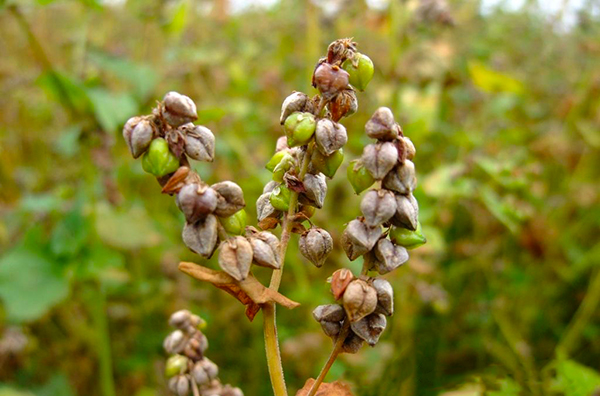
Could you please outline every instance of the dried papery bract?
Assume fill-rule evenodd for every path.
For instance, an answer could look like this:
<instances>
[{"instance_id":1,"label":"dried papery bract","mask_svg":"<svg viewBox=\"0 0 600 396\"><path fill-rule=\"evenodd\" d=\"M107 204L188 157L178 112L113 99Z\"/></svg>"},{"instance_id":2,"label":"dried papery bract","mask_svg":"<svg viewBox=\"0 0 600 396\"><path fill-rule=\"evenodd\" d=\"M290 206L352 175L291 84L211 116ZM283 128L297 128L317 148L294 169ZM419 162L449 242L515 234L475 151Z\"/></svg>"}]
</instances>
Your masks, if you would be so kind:
<instances>
[{"instance_id":1,"label":"dried papery bract","mask_svg":"<svg viewBox=\"0 0 600 396\"><path fill-rule=\"evenodd\" d=\"M299 247L301 254L317 267L321 267L327 258L333 247L333 241L329 233L323 229L318 227L312 227L301 235L299 242Z\"/></svg>"},{"instance_id":2,"label":"dried papery bract","mask_svg":"<svg viewBox=\"0 0 600 396\"><path fill-rule=\"evenodd\" d=\"M251 264L253 259L253 252L251 244L244 237L238 236L224 241L220 247L220 250L218 259L220 267L228 274L238 281L246 279L250 271Z\"/></svg>"}]
</instances>

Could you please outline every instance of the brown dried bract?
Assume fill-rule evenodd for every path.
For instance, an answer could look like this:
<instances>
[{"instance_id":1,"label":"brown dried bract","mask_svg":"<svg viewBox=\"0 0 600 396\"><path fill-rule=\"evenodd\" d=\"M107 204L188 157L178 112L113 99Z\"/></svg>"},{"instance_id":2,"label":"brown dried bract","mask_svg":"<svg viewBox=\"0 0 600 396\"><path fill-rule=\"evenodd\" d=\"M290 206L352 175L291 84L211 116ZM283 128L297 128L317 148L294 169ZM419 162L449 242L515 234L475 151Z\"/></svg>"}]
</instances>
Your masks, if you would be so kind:
<instances>
[{"instance_id":1,"label":"brown dried bract","mask_svg":"<svg viewBox=\"0 0 600 396\"><path fill-rule=\"evenodd\" d=\"M332 383L321 383L319 387L315 396L353 396L353 394L348 386L339 381L336 381ZM316 380L311 378L307 380L302 389L299 390L296 394L296 396L307 396Z\"/></svg>"},{"instance_id":2,"label":"brown dried bract","mask_svg":"<svg viewBox=\"0 0 600 396\"><path fill-rule=\"evenodd\" d=\"M349 283L354 279L354 275L350 270L346 268L342 268L334 272L331 278L331 290L335 299L335 300L339 300L343 295Z\"/></svg>"}]
</instances>

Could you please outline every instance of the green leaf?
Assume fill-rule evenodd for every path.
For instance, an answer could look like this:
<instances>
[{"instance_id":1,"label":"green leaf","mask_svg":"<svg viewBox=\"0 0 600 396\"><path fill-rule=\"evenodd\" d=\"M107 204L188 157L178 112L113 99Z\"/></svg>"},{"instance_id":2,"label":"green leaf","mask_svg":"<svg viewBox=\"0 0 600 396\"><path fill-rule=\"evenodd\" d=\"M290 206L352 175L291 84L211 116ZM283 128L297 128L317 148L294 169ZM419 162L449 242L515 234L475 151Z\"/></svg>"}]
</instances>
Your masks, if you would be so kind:
<instances>
[{"instance_id":1,"label":"green leaf","mask_svg":"<svg viewBox=\"0 0 600 396\"><path fill-rule=\"evenodd\" d=\"M87 239L89 233L89 229L87 221L82 215L79 210L73 210L64 217L55 227L52 233L50 244L51 251L57 256L64 257L73 257L82 249Z\"/></svg>"},{"instance_id":2,"label":"green leaf","mask_svg":"<svg viewBox=\"0 0 600 396\"><path fill-rule=\"evenodd\" d=\"M57 153L67 158L71 158L78 152L80 148L80 144L79 140L82 132L80 126L71 126L62 132L54 143L54 148Z\"/></svg>"},{"instance_id":3,"label":"green leaf","mask_svg":"<svg viewBox=\"0 0 600 396\"><path fill-rule=\"evenodd\" d=\"M499 388L498 390L488 391L486 392L486 396L517 396L521 395L521 389L520 385L513 380L509 378L505 378L497 381Z\"/></svg>"},{"instance_id":4,"label":"green leaf","mask_svg":"<svg viewBox=\"0 0 600 396\"><path fill-rule=\"evenodd\" d=\"M90 99L84 85L77 78L55 71L46 71L38 78L37 83L52 99L61 103L65 106L80 114L84 114L89 113L90 107Z\"/></svg>"},{"instance_id":5,"label":"green leaf","mask_svg":"<svg viewBox=\"0 0 600 396\"><path fill-rule=\"evenodd\" d=\"M138 108L138 104L131 95L124 93L114 93L102 88L94 88L88 90L88 94L93 106L94 113L97 121L106 132L111 133L115 132L127 119L137 112Z\"/></svg>"},{"instance_id":6,"label":"green leaf","mask_svg":"<svg viewBox=\"0 0 600 396\"><path fill-rule=\"evenodd\" d=\"M0 259L0 297L4 303L8 319L15 322L26 322L36 320L48 312L51 308L65 299L69 293L69 283L58 263L54 262L25 244L23 244L8 253Z\"/></svg>"},{"instance_id":7,"label":"green leaf","mask_svg":"<svg viewBox=\"0 0 600 396\"><path fill-rule=\"evenodd\" d=\"M111 207L105 204L100 204L96 209L96 219L95 224L98 235L105 243L111 246L124 249L133 249L152 246L160 242L161 238L147 213L144 209L137 207L132 208L125 212L117 212Z\"/></svg>"},{"instance_id":8,"label":"green leaf","mask_svg":"<svg viewBox=\"0 0 600 396\"><path fill-rule=\"evenodd\" d=\"M518 80L508 75L489 69L487 66L480 62L473 61L468 64L469 73L474 84L483 91L492 93L503 92L508 92L516 94L522 94L524 90L523 84Z\"/></svg>"},{"instance_id":9,"label":"green leaf","mask_svg":"<svg viewBox=\"0 0 600 396\"><path fill-rule=\"evenodd\" d=\"M556 381L553 387L556 391L562 392L566 396L587 396L591 395L596 391L600 389L600 373L590 368L572 360L560 360L555 362L556 376Z\"/></svg>"},{"instance_id":10,"label":"green leaf","mask_svg":"<svg viewBox=\"0 0 600 396\"><path fill-rule=\"evenodd\" d=\"M175 6L172 13L171 18L165 25L165 29L169 32L177 35L181 33L185 28L187 24L187 17L189 10L190 3L186 0L182 0Z\"/></svg>"}]
</instances>

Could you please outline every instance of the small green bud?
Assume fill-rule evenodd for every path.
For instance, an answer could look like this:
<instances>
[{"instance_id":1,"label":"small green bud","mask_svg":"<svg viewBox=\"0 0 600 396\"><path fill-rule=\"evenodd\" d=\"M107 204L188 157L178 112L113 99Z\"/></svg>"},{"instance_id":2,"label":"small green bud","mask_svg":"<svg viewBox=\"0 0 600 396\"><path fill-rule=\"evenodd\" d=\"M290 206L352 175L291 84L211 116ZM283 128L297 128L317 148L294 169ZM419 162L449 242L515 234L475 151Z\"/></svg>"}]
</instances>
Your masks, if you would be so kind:
<instances>
[{"instance_id":1,"label":"small green bud","mask_svg":"<svg viewBox=\"0 0 600 396\"><path fill-rule=\"evenodd\" d=\"M275 168L281 161L286 154L290 155L285 151L277 151L271 158L264 167L271 172L273 172Z\"/></svg>"},{"instance_id":2,"label":"small green bud","mask_svg":"<svg viewBox=\"0 0 600 396\"><path fill-rule=\"evenodd\" d=\"M270 202L273 207L278 210L283 211L288 211L289 207L291 192L286 186L280 185L273 190L270 196Z\"/></svg>"},{"instance_id":3,"label":"small green bud","mask_svg":"<svg viewBox=\"0 0 600 396\"><path fill-rule=\"evenodd\" d=\"M405 228L399 227L393 227L390 232L390 238L393 242L406 248L407 249L413 249L423 245L426 243L426 237L423 235L420 222L419 222L415 231L412 231Z\"/></svg>"},{"instance_id":4,"label":"small green bud","mask_svg":"<svg viewBox=\"0 0 600 396\"><path fill-rule=\"evenodd\" d=\"M169 146L166 140L162 138L157 138L152 141L147 152L144 155L142 159L142 166L145 171L152 174L158 178L175 171L179 168L179 161L175 155L170 151Z\"/></svg>"},{"instance_id":5,"label":"small green bud","mask_svg":"<svg viewBox=\"0 0 600 396\"><path fill-rule=\"evenodd\" d=\"M291 147L300 146L309 142L315 132L316 126L316 120L314 115L310 113L300 112L296 112L292 114L285 120L284 127L285 132L288 138L288 145Z\"/></svg>"},{"instance_id":6,"label":"small green bud","mask_svg":"<svg viewBox=\"0 0 600 396\"><path fill-rule=\"evenodd\" d=\"M242 209L230 216L224 218L220 218L220 221L225 230L230 234L235 235L241 235L245 232L245 228L247 224L247 215L244 209Z\"/></svg>"},{"instance_id":7,"label":"small green bud","mask_svg":"<svg viewBox=\"0 0 600 396\"><path fill-rule=\"evenodd\" d=\"M359 194L363 191L368 188L373 184L375 180L369 172L363 165L359 160L352 160L347 169L347 177L355 192Z\"/></svg>"},{"instance_id":8,"label":"small green bud","mask_svg":"<svg viewBox=\"0 0 600 396\"><path fill-rule=\"evenodd\" d=\"M328 156L323 155L319 150L315 151L312 160L312 164L316 170L322 173L329 178L333 178L336 172L341 165L344 158L343 149L339 149L332 154Z\"/></svg>"},{"instance_id":9,"label":"small green bud","mask_svg":"<svg viewBox=\"0 0 600 396\"><path fill-rule=\"evenodd\" d=\"M347 59L341 67L349 73L349 83L357 89L361 91L364 91L374 75L374 64L368 56L360 53L356 53L355 57Z\"/></svg>"},{"instance_id":10,"label":"small green bud","mask_svg":"<svg viewBox=\"0 0 600 396\"><path fill-rule=\"evenodd\" d=\"M274 167L273 172L273 180L280 183L283 182L283 178L286 172L293 166L294 162L292 155L288 153L285 153L280 162Z\"/></svg>"},{"instance_id":11,"label":"small green bud","mask_svg":"<svg viewBox=\"0 0 600 396\"><path fill-rule=\"evenodd\" d=\"M188 358L182 355L173 355L167 360L165 368L165 374L167 378L169 378L179 374L184 371L187 367L188 362Z\"/></svg>"}]
</instances>

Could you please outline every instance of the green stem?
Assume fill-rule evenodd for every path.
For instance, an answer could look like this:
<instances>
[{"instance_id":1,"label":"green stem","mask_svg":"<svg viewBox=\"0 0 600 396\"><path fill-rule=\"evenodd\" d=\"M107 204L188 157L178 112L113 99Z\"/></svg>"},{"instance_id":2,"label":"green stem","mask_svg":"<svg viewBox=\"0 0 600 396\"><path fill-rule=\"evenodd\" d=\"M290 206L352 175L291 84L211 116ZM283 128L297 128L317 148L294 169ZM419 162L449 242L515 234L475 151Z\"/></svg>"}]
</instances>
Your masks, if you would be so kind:
<instances>
[{"instance_id":1,"label":"green stem","mask_svg":"<svg viewBox=\"0 0 600 396\"><path fill-rule=\"evenodd\" d=\"M321 371L310 390L307 396L314 396L318 390L319 387L324 380L327 374L335 361L342 350L343 344L349 332L350 328L350 322L346 320L335 343L332 351L327 361Z\"/></svg>"},{"instance_id":2,"label":"green stem","mask_svg":"<svg viewBox=\"0 0 600 396\"><path fill-rule=\"evenodd\" d=\"M265 341L265 347L267 358L267 363L271 382L275 396L287 396L278 340L276 322L276 305L273 303L263 305L262 309L263 313L263 329ZM273 271L270 282L269 288L278 292L282 277L282 273L295 215L296 215L298 200L298 193L292 190L288 211L283 220L280 244L280 268ZM305 152L298 177L302 181L307 172L314 147L314 143L310 143Z\"/></svg>"},{"instance_id":3,"label":"green stem","mask_svg":"<svg viewBox=\"0 0 600 396\"><path fill-rule=\"evenodd\" d=\"M106 314L106 297L101 285L97 285L88 302L95 328L97 332L96 337L96 344L99 362L99 374L101 392L103 396L116 396L113 374L113 370L110 343L110 336L108 324L108 320Z\"/></svg>"}]
</instances>

